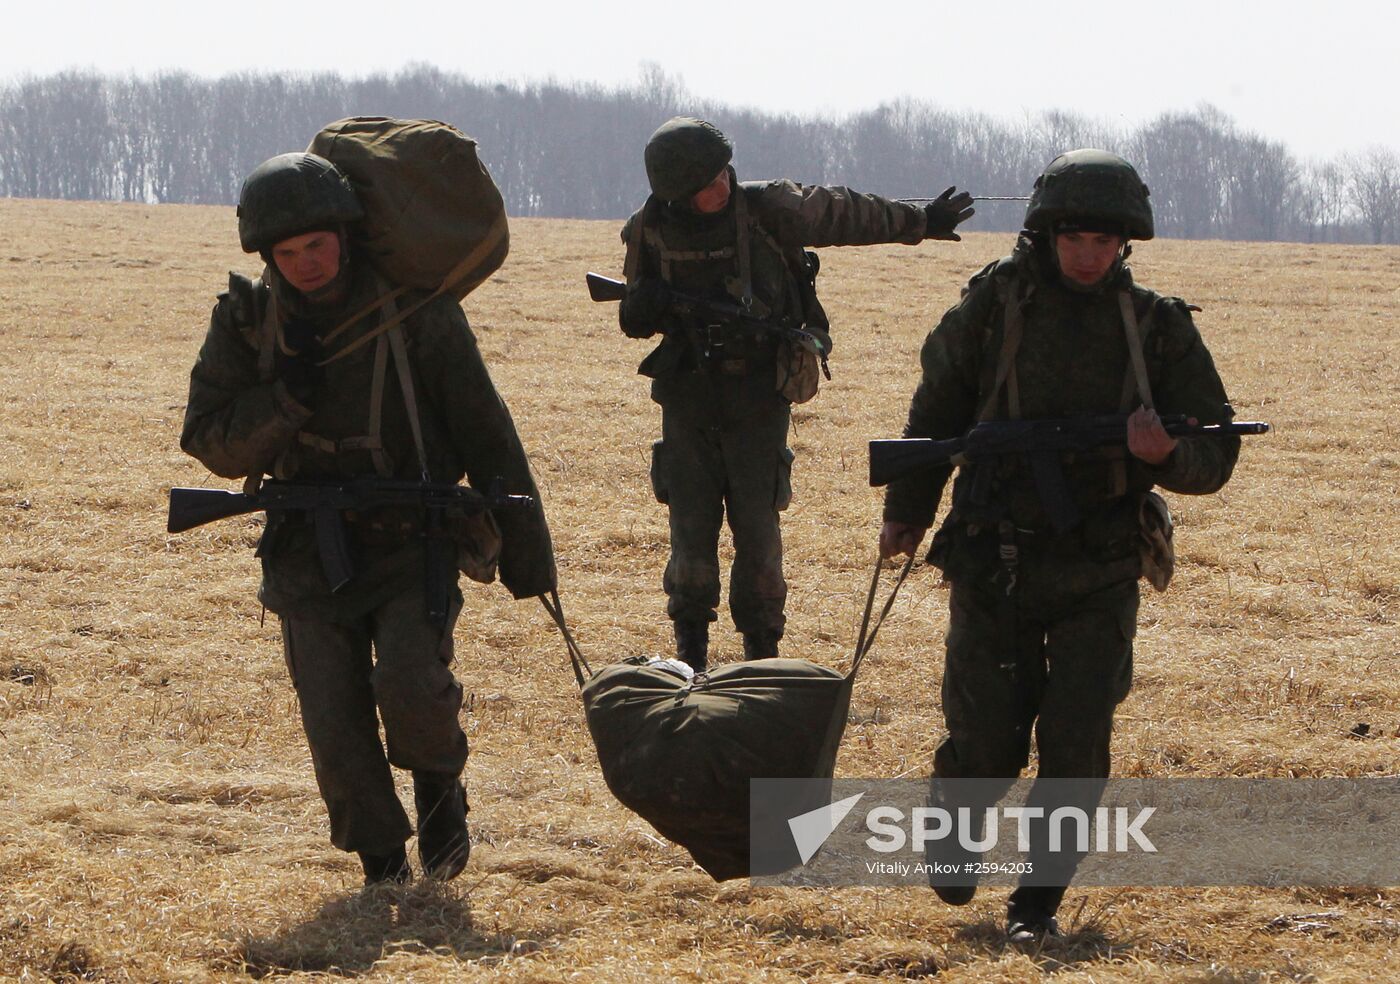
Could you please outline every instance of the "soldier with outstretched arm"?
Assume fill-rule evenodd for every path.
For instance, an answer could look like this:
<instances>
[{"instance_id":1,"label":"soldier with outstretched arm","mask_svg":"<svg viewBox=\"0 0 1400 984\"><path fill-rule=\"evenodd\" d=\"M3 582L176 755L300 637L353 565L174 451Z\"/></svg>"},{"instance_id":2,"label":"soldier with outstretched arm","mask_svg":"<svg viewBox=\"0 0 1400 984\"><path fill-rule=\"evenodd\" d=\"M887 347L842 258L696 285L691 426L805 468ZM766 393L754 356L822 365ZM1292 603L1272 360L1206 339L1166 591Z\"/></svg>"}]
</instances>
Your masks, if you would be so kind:
<instances>
[{"instance_id":1,"label":"soldier with outstretched arm","mask_svg":"<svg viewBox=\"0 0 1400 984\"><path fill-rule=\"evenodd\" d=\"M792 454L787 445L791 403L812 398L831 346L830 325L815 292L816 256L807 247L885 243L916 244L928 238L958 240L955 228L972 214L971 197L950 189L924 208L838 187L804 186L785 180L738 183L730 140L709 122L679 116L662 125L650 138L643 154L652 194L624 226L626 290L619 313L621 327L630 338L665 337L640 365L639 373L652 379L651 396L662 407L662 439L653 445L651 476L655 497L669 508L671 549L663 580L679 658L699 670L707 665L709 633L721 595L717 539L726 516L735 543L729 595L730 611L748 660L776 656L785 625L785 585L779 515L790 503Z\"/></svg>"},{"instance_id":2,"label":"soldier with outstretched arm","mask_svg":"<svg viewBox=\"0 0 1400 984\"><path fill-rule=\"evenodd\" d=\"M905 437L955 439L979 421L1124 415L1121 443L1074 453L1000 455L960 467L949 510L928 554L951 584L942 705L948 734L935 753L932 788L938 797L938 779L1015 779L1027 765L1033 727L1042 778L1107 778L1114 707L1129 693L1144 538L1165 514L1153 486L1184 494L1212 494L1229 479L1239 451L1238 436L1171 437L1157 414L1181 415L1205 425L1227 422L1232 414L1219 376L1185 302L1136 285L1125 263L1129 239L1151 239L1154 227L1147 189L1129 162L1100 150L1076 150L1054 159L1037 181L1014 253L980 271L922 345L920 382L911 402ZM913 554L933 520L953 465L944 463L892 482L887 493L879 542L881 555ZM1041 884L1020 886L1009 896L1008 933L1018 943L1059 933L1054 917L1066 888ZM954 905L970 902L976 886L933 883L941 898Z\"/></svg>"}]
</instances>

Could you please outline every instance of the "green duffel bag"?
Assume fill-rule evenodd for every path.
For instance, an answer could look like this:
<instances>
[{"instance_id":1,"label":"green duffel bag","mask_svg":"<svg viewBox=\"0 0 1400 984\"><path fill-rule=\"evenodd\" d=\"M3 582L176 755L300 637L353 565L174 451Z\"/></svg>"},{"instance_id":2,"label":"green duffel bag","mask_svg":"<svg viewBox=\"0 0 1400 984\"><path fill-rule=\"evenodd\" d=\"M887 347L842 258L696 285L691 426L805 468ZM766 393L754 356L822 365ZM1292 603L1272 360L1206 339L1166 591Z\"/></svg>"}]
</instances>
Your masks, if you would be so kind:
<instances>
[{"instance_id":1,"label":"green duffel bag","mask_svg":"<svg viewBox=\"0 0 1400 984\"><path fill-rule=\"evenodd\" d=\"M642 657L591 672L564 624L562 611L544 599L566 640L605 782L620 802L647 821L662 835L687 849L697 863L717 881L748 876L778 874L802 863L795 844L765 846L763 856L751 856L750 827L756 819L763 829L785 830L787 819L829 804L829 783L847 720L855 675L913 562L910 558L873 627L870 620L879 573L877 562L851 670L844 674L805 660L776 658L723 665L688 678ZM804 788L803 801L772 805L782 816L751 815L751 779L827 779Z\"/></svg>"},{"instance_id":2,"label":"green duffel bag","mask_svg":"<svg viewBox=\"0 0 1400 984\"><path fill-rule=\"evenodd\" d=\"M751 863L749 780L757 778L831 778L837 751L847 720L854 674L844 674L805 660L776 658L724 665L688 680L666 669L645 665L645 659L608 666L592 676L581 690L587 722L608 787L622 804L643 817L663 836L687 848L696 862L718 881L754 874L776 874L798 864L796 849L763 859L756 871ZM824 803L792 804L788 815L797 815Z\"/></svg>"},{"instance_id":3,"label":"green duffel bag","mask_svg":"<svg viewBox=\"0 0 1400 984\"><path fill-rule=\"evenodd\" d=\"M454 294L459 301L501 266L509 250L508 220L500 192L478 155L476 141L452 126L435 120L403 120L379 117L353 117L330 123L315 136L307 150L331 161L350 179L366 215L350 231L379 273L394 286Z\"/></svg>"}]
</instances>

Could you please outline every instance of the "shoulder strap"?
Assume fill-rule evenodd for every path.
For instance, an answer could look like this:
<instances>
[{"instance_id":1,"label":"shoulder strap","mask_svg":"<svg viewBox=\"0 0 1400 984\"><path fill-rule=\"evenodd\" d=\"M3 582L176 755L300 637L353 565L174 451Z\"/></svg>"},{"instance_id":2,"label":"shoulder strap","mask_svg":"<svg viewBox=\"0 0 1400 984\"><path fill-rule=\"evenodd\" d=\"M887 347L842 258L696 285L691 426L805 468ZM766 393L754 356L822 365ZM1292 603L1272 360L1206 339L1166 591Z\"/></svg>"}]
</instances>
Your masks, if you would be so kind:
<instances>
[{"instance_id":1,"label":"shoulder strap","mask_svg":"<svg viewBox=\"0 0 1400 984\"><path fill-rule=\"evenodd\" d=\"M389 327L380 326L379 331L386 331L403 397L423 481L431 482L413 380L402 329L399 323L402 319L397 309L397 305L391 296L381 310L381 317Z\"/></svg>"},{"instance_id":2,"label":"shoulder strap","mask_svg":"<svg viewBox=\"0 0 1400 984\"><path fill-rule=\"evenodd\" d=\"M736 239L736 247L740 285L742 293L740 300L746 312L752 308L753 299L751 261L751 239L747 199L743 189L734 182L733 192L735 205ZM733 175L731 170L731 180L733 183Z\"/></svg>"},{"instance_id":3,"label":"shoulder strap","mask_svg":"<svg viewBox=\"0 0 1400 984\"><path fill-rule=\"evenodd\" d=\"M1152 394L1145 361L1143 343L1150 329L1151 309L1140 327L1130 291L1123 290L1118 293L1119 303L1130 360L1130 371L1125 382L1125 394L1131 402L1131 394L1128 388L1135 380L1137 393L1143 406L1149 409L1154 409ZM1126 412L1132 407L1126 406L1122 409Z\"/></svg>"},{"instance_id":4,"label":"shoulder strap","mask_svg":"<svg viewBox=\"0 0 1400 984\"><path fill-rule=\"evenodd\" d=\"M994 380L978 417L979 421L991 419L995 413L1001 389L1005 385L1007 389L1009 419L1020 419L1020 413L1018 380L1015 371L1015 358L1022 338L1024 322L1023 306L1034 288L1027 289L1024 293L1017 291L1014 285L1009 285L1004 300L1003 337Z\"/></svg>"},{"instance_id":5,"label":"shoulder strap","mask_svg":"<svg viewBox=\"0 0 1400 984\"><path fill-rule=\"evenodd\" d=\"M383 398L387 373L388 339L382 336L377 340L372 376L371 395L366 445L371 454L376 471L382 477L391 477L393 468L383 448L382 437L382 420Z\"/></svg>"},{"instance_id":6,"label":"shoulder strap","mask_svg":"<svg viewBox=\"0 0 1400 984\"><path fill-rule=\"evenodd\" d=\"M650 220L654 200L650 195L643 205L633 217L626 246L623 273L625 279L629 284L638 276L641 258L641 248L646 226Z\"/></svg>"},{"instance_id":7,"label":"shoulder strap","mask_svg":"<svg viewBox=\"0 0 1400 984\"><path fill-rule=\"evenodd\" d=\"M279 341L281 322L280 310L276 292L272 287L268 270L265 267L262 276L254 284L254 291L252 302L255 317L257 305L256 295L259 284L266 290L267 298L261 320L258 325L256 335L258 339L258 377L260 381L270 381L274 376L275 348Z\"/></svg>"}]
</instances>

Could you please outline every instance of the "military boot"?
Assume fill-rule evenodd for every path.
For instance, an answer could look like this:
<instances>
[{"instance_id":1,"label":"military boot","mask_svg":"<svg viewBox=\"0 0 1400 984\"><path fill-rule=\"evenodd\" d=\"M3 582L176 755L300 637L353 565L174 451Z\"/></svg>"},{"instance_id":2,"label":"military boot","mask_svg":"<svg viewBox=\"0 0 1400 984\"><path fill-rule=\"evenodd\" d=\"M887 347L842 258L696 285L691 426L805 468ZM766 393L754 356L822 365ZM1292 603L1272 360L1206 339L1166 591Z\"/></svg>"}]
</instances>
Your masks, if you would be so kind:
<instances>
[{"instance_id":1,"label":"military boot","mask_svg":"<svg viewBox=\"0 0 1400 984\"><path fill-rule=\"evenodd\" d=\"M1008 900L1007 934L1009 942L1017 944L1039 944L1062 935L1054 916L1065 893L1065 887L1035 886L1022 885L1012 892Z\"/></svg>"},{"instance_id":2,"label":"military boot","mask_svg":"<svg viewBox=\"0 0 1400 984\"><path fill-rule=\"evenodd\" d=\"M386 854L374 854L358 851L364 873L366 886L385 883L403 884L412 880L412 871L408 864L405 848L401 845Z\"/></svg>"},{"instance_id":3,"label":"military boot","mask_svg":"<svg viewBox=\"0 0 1400 984\"><path fill-rule=\"evenodd\" d=\"M690 666L697 672L706 670L708 651L708 621L676 620L673 624L677 658Z\"/></svg>"},{"instance_id":4,"label":"military boot","mask_svg":"<svg viewBox=\"0 0 1400 984\"><path fill-rule=\"evenodd\" d=\"M443 881L455 878L466 866L471 850L466 816L468 808L464 790L458 777L449 773L413 772L414 798L417 816L418 852L426 874Z\"/></svg>"},{"instance_id":5,"label":"military boot","mask_svg":"<svg viewBox=\"0 0 1400 984\"><path fill-rule=\"evenodd\" d=\"M742 634L745 660L753 660L769 658L776 658L778 654L778 642L782 635L769 632L746 632Z\"/></svg>"}]
</instances>

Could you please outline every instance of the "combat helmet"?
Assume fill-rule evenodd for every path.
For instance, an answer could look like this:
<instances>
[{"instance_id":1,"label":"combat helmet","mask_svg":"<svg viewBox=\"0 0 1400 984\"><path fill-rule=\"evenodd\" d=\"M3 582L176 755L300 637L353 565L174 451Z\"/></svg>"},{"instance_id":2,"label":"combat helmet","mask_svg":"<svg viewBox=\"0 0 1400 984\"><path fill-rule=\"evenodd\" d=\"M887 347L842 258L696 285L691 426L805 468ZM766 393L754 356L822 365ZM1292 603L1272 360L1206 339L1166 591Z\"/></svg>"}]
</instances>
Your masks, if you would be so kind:
<instances>
[{"instance_id":1,"label":"combat helmet","mask_svg":"<svg viewBox=\"0 0 1400 984\"><path fill-rule=\"evenodd\" d=\"M732 144L719 129L709 122L690 117L674 117L659 127L649 138L644 151L645 168L652 191L658 198L669 201L685 201L710 183L731 160L733 155Z\"/></svg>"},{"instance_id":2,"label":"combat helmet","mask_svg":"<svg viewBox=\"0 0 1400 984\"><path fill-rule=\"evenodd\" d=\"M347 178L328 160L312 153L298 152L279 155L264 162L252 171L242 185L237 211L240 242L245 253L264 252L283 240L308 231L337 228L343 224L360 219L364 213L359 201Z\"/></svg>"},{"instance_id":3,"label":"combat helmet","mask_svg":"<svg viewBox=\"0 0 1400 984\"><path fill-rule=\"evenodd\" d=\"M1148 188L1128 161L1117 155L1097 149L1079 149L1062 154L1053 160L1035 182L1024 222L1026 230L1051 234L1058 223L1069 218L1094 219L1122 224L1126 238L1144 240L1153 239L1154 227Z\"/></svg>"}]
</instances>

